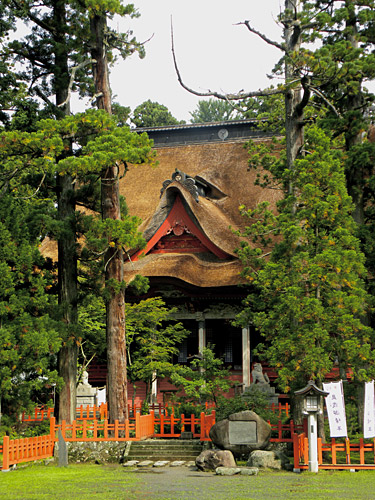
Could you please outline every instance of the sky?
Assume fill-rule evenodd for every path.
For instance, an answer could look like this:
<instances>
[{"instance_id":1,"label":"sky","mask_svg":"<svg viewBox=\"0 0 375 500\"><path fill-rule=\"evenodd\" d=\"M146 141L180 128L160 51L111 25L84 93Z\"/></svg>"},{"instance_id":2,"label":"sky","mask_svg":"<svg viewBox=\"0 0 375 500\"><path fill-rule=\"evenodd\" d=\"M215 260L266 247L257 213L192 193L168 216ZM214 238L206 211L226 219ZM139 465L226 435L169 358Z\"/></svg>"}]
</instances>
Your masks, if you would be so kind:
<instances>
[{"instance_id":1,"label":"sky","mask_svg":"<svg viewBox=\"0 0 375 500\"><path fill-rule=\"evenodd\" d=\"M199 98L189 93L180 86L174 69L171 48L171 16L173 21L175 51L180 72L185 84L198 91L216 90L227 93L256 90L277 82L266 78L281 55L278 49L267 44L255 35L249 32L245 25L235 25L248 19L254 28L277 41L281 40L282 29L276 21L284 0L231 0L191 0L187 2L179 0L133 0L141 15L138 19L127 19L115 24L116 29L123 31L130 29L140 42L150 39L146 44L146 56L142 61L136 54L124 60L118 60L111 70L111 86L117 102L132 109L148 99L165 105L177 119L190 121L190 112L196 108Z\"/></svg>"}]
</instances>

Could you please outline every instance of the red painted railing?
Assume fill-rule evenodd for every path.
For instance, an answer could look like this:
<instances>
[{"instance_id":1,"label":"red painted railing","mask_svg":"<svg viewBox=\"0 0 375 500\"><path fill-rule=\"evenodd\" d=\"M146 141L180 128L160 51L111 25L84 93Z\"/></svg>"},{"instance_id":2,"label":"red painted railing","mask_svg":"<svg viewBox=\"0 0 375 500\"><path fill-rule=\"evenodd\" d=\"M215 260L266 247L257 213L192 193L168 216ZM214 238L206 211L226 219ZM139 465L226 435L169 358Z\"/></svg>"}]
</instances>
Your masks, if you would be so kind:
<instances>
[{"instance_id":1,"label":"red painted railing","mask_svg":"<svg viewBox=\"0 0 375 500\"><path fill-rule=\"evenodd\" d=\"M295 424L293 420L285 424L284 425L280 419L277 424L271 424L269 420L268 422L270 426L272 430L270 442L293 442L293 433L303 432L307 433L307 421L305 418L302 425ZM277 437L274 437L276 433Z\"/></svg>"},{"instance_id":2,"label":"red painted railing","mask_svg":"<svg viewBox=\"0 0 375 500\"><path fill-rule=\"evenodd\" d=\"M356 444L347 439L343 442L337 442L335 438L332 438L331 442L324 443L318 438L318 464L319 469L375 469L375 438L368 442L361 438ZM294 459L294 469L308 469L308 439L305 433L293 435ZM356 453L354 458L352 453Z\"/></svg>"},{"instance_id":3,"label":"red painted railing","mask_svg":"<svg viewBox=\"0 0 375 500\"><path fill-rule=\"evenodd\" d=\"M76 420L94 420L92 419L104 420L108 418L108 410L107 403L103 403L99 406L81 406L76 408ZM47 420L54 416L54 408L49 406L49 408L41 406L42 407L36 407L32 413L28 414L24 411L21 418L23 422L31 422ZM174 412L174 408L179 408L180 404L168 404L158 403L156 404L149 404L148 407L149 411L153 411L157 414ZM290 415L290 405L287 403L283 404L279 403L277 404L273 404L267 408L280 417L284 414L287 418ZM144 405L141 401L128 406L128 414L134 417L135 413L139 412L143 409ZM205 411L215 408L215 404L212 402L205 402Z\"/></svg>"},{"instance_id":4,"label":"red painted railing","mask_svg":"<svg viewBox=\"0 0 375 500\"><path fill-rule=\"evenodd\" d=\"M85 442L104 441L136 441L152 437L154 433L154 422L153 415L141 415L137 412L133 422L126 420L123 424L116 420L114 424L110 424L107 419L103 421L95 420L90 421L88 420L75 421L71 424L67 424L66 421L62 421L61 425L56 425L54 417L51 418L51 425L55 436L59 428L65 441L70 442L76 442L81 441Z\"/></svg>"},{"instance_id":5,"label":"red painted railing","mask_svg":"<svg viewBox=\"0 0 375 500\"><path fill-rule=\"evenodd\" d=\"M3 443L1 452L3 456L1 470L9 470L10 466L15 464L33 461L51 457L53 456L53 450L55 441L54 437L51 433L50 435L10 440L9 436L3 436Z\"/></svg>"},{"instance_id":6,"label":"red painted railing","mask_svg":"<svg viewBox=\"0 0 375 500\"><path fill-rule=\"evenodd\" d=\"M184 432L189 425L194 437L203 440L210 440L209 435L209 431L215 422L215 410L209 415L202 412L199 418L192 415L186 418L183 414L178 418L173 415L165 415L162 413L157 416L152 410L149 415L142 415L138 412L135 413L135 417L126 421L122 424L117 421L113 424L109 424L107 420L101 421L96 420L88 421L90 420L75 421L71 424L67 424L64 420L61 425L57 425L54 417L51 417L51 434L55 436L59 428L65 441L70 442L82 441L86 442L95 441L137 441L153 437L164 438L176 438L181 436L181 432Z\"/></svg>"},{"instance_id":7,"label":"red painted railing","mask_svg":"<svg viewBox=\"0 0 375 500\"><path fill-rule=\"evenodd\" d=\"M108 414L107 403L103 403L99 406L82 406L76 408L76 420L89 420L96 419L103 420L108 418ZM23 422L35 422L46 420L51 418L54 414L54 407L47 408L42 406L43 407L36 407L34 411L30 415L23 412L21 418Z\"/></svg>"},{"instance_id":8,"label":"red painted railing","mask_svg":"<svg viewBox=\"0 0 375 500\"><path fill-rule=\"evenodd\" d=\"M161 438L177 438L181 436L181 433L187 431L192 432L194 438L198 438L202 441L210 441L209 432L212 426L215 424L216 414L215 410L212 410L211 414L207 415L202 411L199 418L192 414L188 417L183 414L179 417L175 417L173 412L169 415L161 413L153 418L157 427L154 437Z\"/></svg>"}]
</instances>

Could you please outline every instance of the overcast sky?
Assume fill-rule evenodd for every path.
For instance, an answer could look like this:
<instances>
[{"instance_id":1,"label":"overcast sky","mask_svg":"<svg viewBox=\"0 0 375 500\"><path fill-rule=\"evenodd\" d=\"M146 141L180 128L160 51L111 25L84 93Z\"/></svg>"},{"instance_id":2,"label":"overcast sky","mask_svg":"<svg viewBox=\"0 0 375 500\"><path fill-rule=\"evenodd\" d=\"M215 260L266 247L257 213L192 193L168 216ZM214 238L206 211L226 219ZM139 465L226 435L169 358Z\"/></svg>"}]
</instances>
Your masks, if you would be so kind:
<instances>
[{"instance_id":1,"label":"overcast sky","mask_svg":"<svg viewBox=\"0 0 375 500\"><path fill-rule=\"evenodd\" d=\"M142 16L135 20L129 20L118 26L120 30L131 29L139 41L147 40L153 35L152 39L146 44L146 57L141 61L136 54L124 61L118 61L111 71L111 86L118 102L133 109L147 99L166 105L177 119L191 120L189 112L195 109L199 98L190 94L179 85L174 69L171 51L170 28L171 15L173 19L175 49L182 78L188 86L200 91L215 90L229 92L257 90L272 83L266 77L280 57L279 50L266 44L244 26L234 25L249 19L253 27L266 34L270 38L281 41L281 27L275 22L284 0L231 0L190 0L186 2L175 0L134 0L135 4Z\"/></svg>"}]
</instances>

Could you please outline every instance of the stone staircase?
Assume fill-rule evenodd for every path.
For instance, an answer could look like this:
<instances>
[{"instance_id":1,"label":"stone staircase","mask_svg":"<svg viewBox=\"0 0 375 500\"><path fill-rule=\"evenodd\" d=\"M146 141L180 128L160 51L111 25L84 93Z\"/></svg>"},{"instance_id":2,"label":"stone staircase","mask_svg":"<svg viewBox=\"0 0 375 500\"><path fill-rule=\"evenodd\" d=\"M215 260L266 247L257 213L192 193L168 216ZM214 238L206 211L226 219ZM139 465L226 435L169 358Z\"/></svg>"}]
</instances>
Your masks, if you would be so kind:
<instances>
[{"instance_id":1,"label":"stone staircase","mask_svg":"<svg viewBox=\"0 0 375 500\"><path fill-rule=\"evenodd\" d=\"M123 461L142 461L146 460L157 461L195 461L196 457L201 453L203 449L207 447L207 443L203 443L198 440L170 439L149 439L147 440L131 442L130 448Z\"/></svg>"}]
</instances>

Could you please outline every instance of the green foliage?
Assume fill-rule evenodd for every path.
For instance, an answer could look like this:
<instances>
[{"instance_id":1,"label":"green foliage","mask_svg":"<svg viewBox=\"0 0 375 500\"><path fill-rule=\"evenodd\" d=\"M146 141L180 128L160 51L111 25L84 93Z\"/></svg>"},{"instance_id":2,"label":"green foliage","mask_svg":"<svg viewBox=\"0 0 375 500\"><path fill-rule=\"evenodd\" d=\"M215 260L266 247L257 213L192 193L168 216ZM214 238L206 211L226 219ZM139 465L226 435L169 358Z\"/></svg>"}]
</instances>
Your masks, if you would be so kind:
<instances>
[{"instance_id":1,"label":"green foliage","mask_svg":"<svg viewBox=\"0 0 375 500\"><path fill-rule=\"evenodd\" d=\"M178 346L188 334L181 323L177 323L172 320L175 310L166 307L161 298L150 298L135 304L126 304L126 331L127 341L129 376L131 380L144 380L150 390L152 380L156 371L158 377L170 376L176 368L172 361L172 356L178 354Z\"/></svg>"},{"instance_id":2,"label":"green foliage","mask_svg":"<svg viewBox=\"0 0 375 500\"><path fill-rule=\"evenodd\" d=\"M230 372L223 367L224 363L221 359L216 358L212 350L209 346L203 349L202 356L198 356L194 358L189 366L179 366L177 370L171 376L172 383L178 388L183 389L186 395L186 399L190 401L202 403L210 401L217 403L219 397L227 392L231 386L231 382L229 378Z\"/></svg>"},{"instance_id":3,"label":"green foliage","mask_svg":"<svg viewBox=\"0 0 375 500\"><path fill-rule=\"evenodd\" d=\"M229 121L243 118L238 114L237 110L233 103L228 101L223 101L211 98L207 100L202 100L198 101L197 109L190 113L191 117L191 123L217 122L224 121Z\"/></svg>"},{"instance_id":4,"label":"green foliage","mask_svg":"<svg viewBox=\"0 0 375 500\"><path fill-rule=\"evenodd\" d=\"M0 312L0 394L3 409L15 413L29 405L35 393L43 391L47 392L51 385L60 383L54 365L56 354L60 346L60 326L52 318L54 306L53 299L48 292L51 287L53 278L45 267L45 263L38 249L38 241L27 229L27 218L32 216L32 207L29 203L13 199L9 196L4 196L0 201Z\"/></svg>"},{"instance_id":5,"label":"green foliage","mask_svg":"<svg viewBox=\"0 0 375 500\"><path fill-rule=\"evenodd\" d=\"M183 121L179 121L175 118L172 115L166 106L150 100L148 100L136 107L133 112L131 120L138 128L161 126L182 124L186 123Z\"/></svg>"},{"instance_id":6,"label":"green foliage","mask_svg":"<svg viewBox=\"0 0 375 500\"><path fill-rule=\"evenodd\" d=\"M216 420L219 421L228 418L231 414L246 410L250 410L256 413L264 419L267 420L274 421L278 419L273 412L267 409L269 402L268 397L258 389L254 389L246 398L246 399L238 395L231 398L220 397L217 402L216 415Z\"/></svg>"},{"instance_id":7,"label":"green foliage","mask_svg":"<svg viewBox=\"0 0 375 500\"><path fill-rule=\"evenodd\" d=\"M85 295L78 309L78 318L80 327L82 332L82 336L81 340L83 351L86 357L91 358L94 354L97 360L106 360L106 334L105 311L105 303L101 297L92 294L88 295Z\"/></svg>"},{"instance_id":8,"label":"green foliage","mask_svg":"<svg viewBox=\"0 0 375 500\"><path fill-rule=\"evenodd\" d=\"M277 160L270 164L270 173L286 189L292 184L293 190L277 203L278 215L264 205L253 210L241 209L251 224L244 234L252 243L243 242L238 254L244 264L244 275L254 288L254 292L247 297L244 310L239 317L239 322L247 323L251 320L265 338L265 345L258 346L258 350L278 372L278 382L283 391L289 391L291 387L310 379L322 381L337 360L343 368L352 367L354 379L363 380L374 375L373 330L362 323L361 319L369 309L370 298L365 291L364 280L365 276L364 257L359 248L359 242L354 235L355 226L351 216L352 204L346 190L343 163L339 151L332 148L331 140L318 127L311 127L306 134L306 157L296 161L292 171L280 168ZM269 236L282 235L278 240ZM268 259L266 248L268 244L270 252Z\"/></svg>"}]
</instances>

